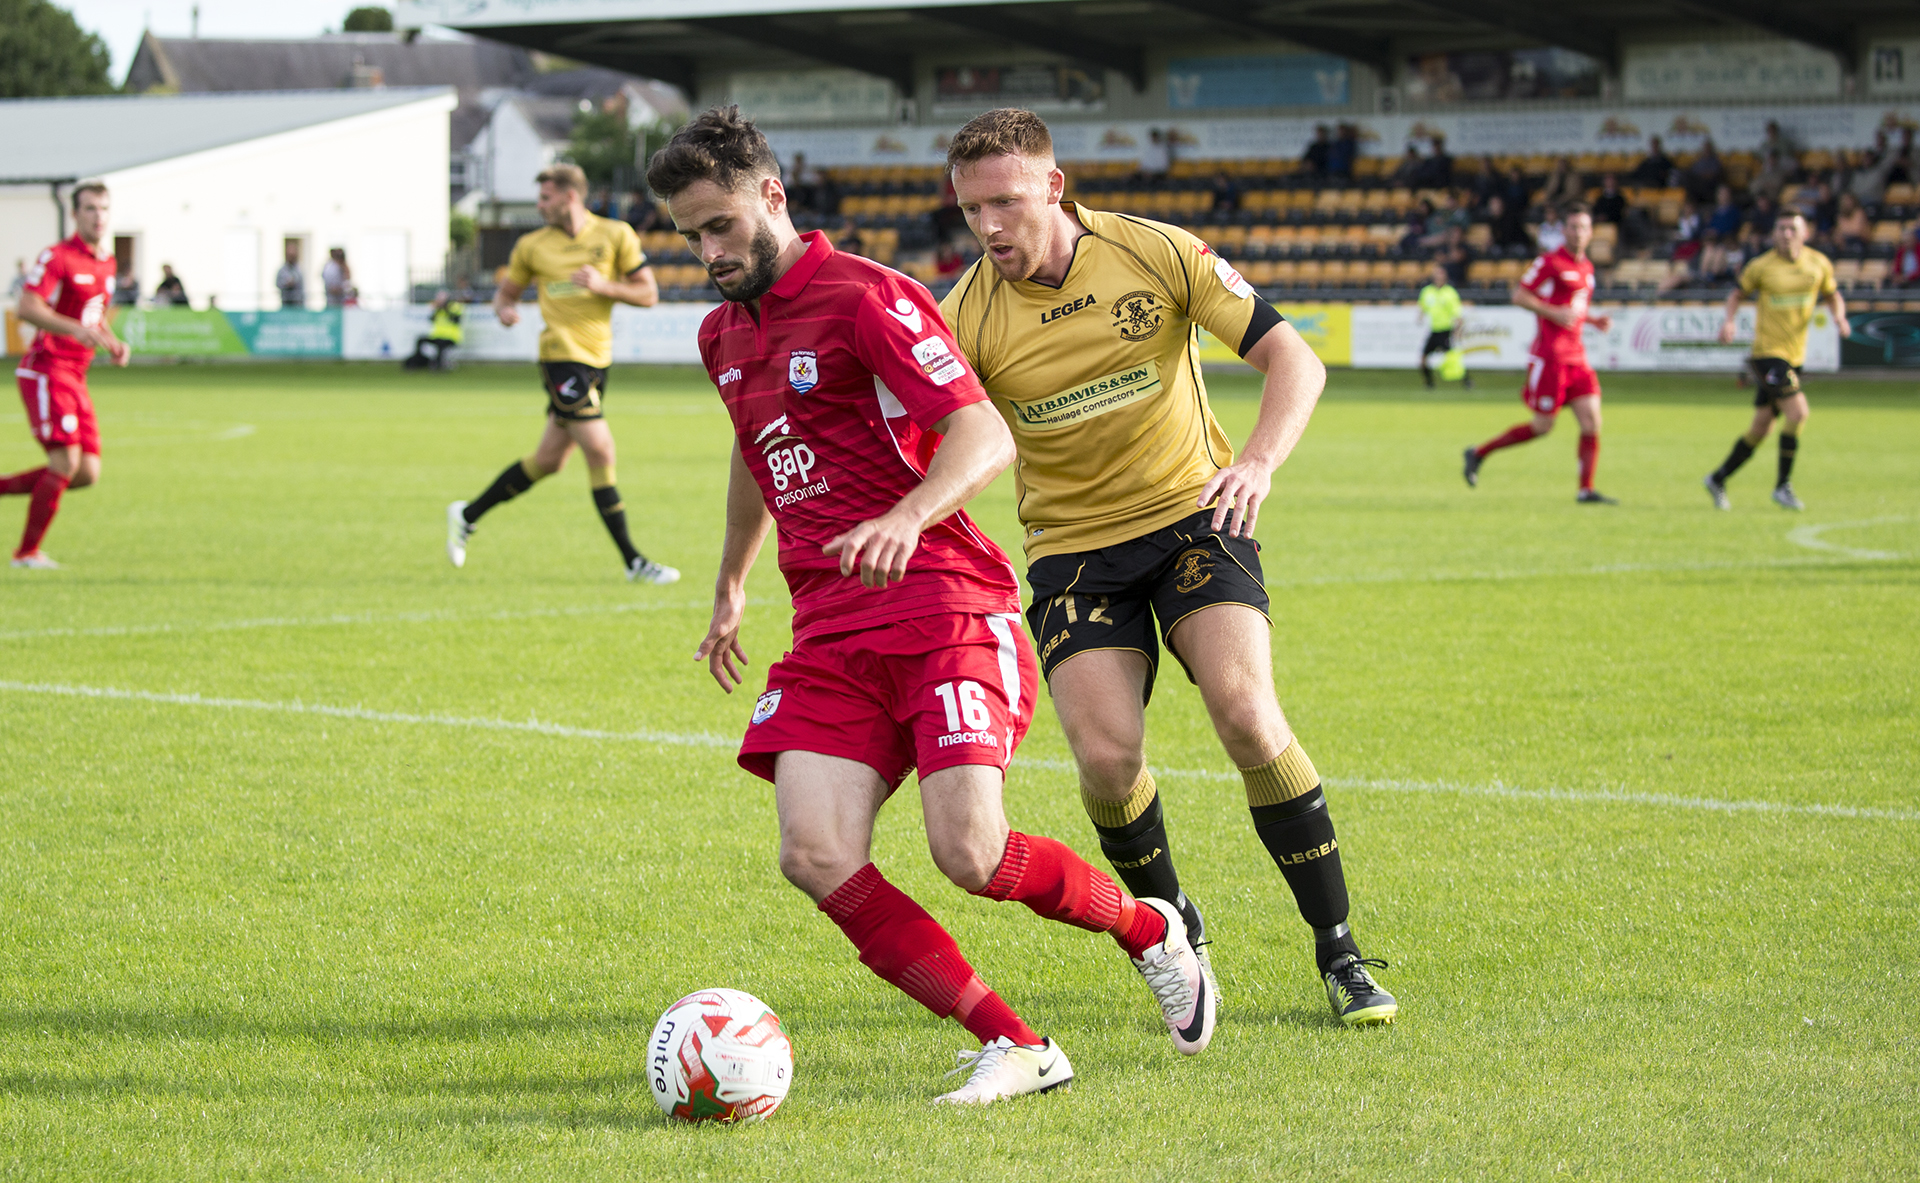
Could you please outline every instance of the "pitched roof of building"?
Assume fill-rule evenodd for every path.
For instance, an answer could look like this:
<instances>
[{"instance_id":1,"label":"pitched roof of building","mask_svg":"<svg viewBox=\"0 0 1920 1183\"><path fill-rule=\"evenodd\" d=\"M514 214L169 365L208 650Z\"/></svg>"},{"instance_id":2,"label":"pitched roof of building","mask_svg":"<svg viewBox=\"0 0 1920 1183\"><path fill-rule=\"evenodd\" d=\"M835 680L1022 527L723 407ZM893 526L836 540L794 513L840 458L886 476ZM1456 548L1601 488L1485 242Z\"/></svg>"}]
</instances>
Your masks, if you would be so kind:
<instances>
[{"instance_id":1,"label":"pitched roof of building","mask_svg":"<svg viewBox=\"0 0 1920 1183\"><path fill-rule=\"evenodd\" d=\"M0 100L0 184L89 177L444 96L453 97L446 86L379 89L206 95L98 96L40 99Z\"/></svg>"},{"instance_id":2,"label":"pitched roof of building","mask_svg":"<svg viewBox=\"0 0 1920 1183\"><path fill-rule=\"evenodd\" d=\"M409 43L396 34L347 34L308 39L240 40L161 37L146 32L127 73L126 90L139 93L158 88L187 93L327 89L343 87L449 85L466 90L522 85L538 73L527 50L489 41L420 39Z\"/></svg>"}]
</instances>

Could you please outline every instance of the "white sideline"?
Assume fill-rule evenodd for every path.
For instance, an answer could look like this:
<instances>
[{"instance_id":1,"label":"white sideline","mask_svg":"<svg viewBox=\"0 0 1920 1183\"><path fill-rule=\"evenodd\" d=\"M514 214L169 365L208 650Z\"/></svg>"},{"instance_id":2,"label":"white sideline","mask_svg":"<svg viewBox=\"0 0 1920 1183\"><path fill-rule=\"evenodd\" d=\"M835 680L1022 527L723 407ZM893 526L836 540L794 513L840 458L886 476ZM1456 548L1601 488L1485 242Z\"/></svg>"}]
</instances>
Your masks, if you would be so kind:
<instances>
[{"instance_id":1,"label":"white sideline","mask_svg":"<svg viewBox=\"0 0 1920 1183\"><path fill-rule=\"evenodd\" d=\"M1873 560L1897 559L1902 556L1897 552L1849 547L1825 540L1822 536L1826 531L1865 528L1880 525L1901 523L1912 520L1904 515L1854 521L1800 526L1789 531L1786 536L1789 542L1811 549L1835 552L1854 559Z\"/></svg>"},{"instance_id":2,"label":"white sideline","mask_svg":"<svg viewBox=\"0 0 1920 1183\"><path fill-rule=\"evenodd\" d=\"M613 731L573 727L530 720L526 722L435 714L416 714L307 703L204 696L192 693L166 693L64 684L0 681L0 692L142 702L158 704L321 716L371 722L438 726L537 734L564 738L602 740L730 750L740 742L736 738L703 732ZM1620 803L1732 813L1764 813L1888 821L1920 822L1920 810L1703 798L1619 790L1528 789L1501 785L1462 785L1414 780L1328 777L1324 782L1331 787L1404 793L1465 795L1577 804ZM1155 768L1157 777L1234 781L1239 775L1216 770ZM1016 757L1015 767L1070 772L1075 768L1070 761L1040 757Z\"/></svg>"}]
</instances>

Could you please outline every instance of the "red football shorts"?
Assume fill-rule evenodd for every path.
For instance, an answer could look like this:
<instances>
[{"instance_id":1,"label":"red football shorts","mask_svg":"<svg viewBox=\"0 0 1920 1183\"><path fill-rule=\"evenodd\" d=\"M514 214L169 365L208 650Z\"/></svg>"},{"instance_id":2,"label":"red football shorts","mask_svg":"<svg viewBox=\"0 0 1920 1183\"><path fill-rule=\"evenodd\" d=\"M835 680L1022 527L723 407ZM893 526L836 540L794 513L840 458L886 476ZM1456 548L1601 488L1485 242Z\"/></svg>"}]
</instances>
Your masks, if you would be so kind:
<instances>
[{"instance_id":1,"label":"red football shorts","mask_svg":"<svg viewBox=\"0 0 1920 1183\"><path fill-rule=\"evenodd\" d=\"M31 432L43 448L78 444L84 454L100 455L99 436L93 407L86 389L84 371L58 362L36 361L31 365L22 362L16 373Z\"/></svg>"},{"instance_id":2,"label":"red football shorts","mask_svg":"<svg viewBox=\"0 0 1920 1183\"><path fill-rule=\"evenodd\" d=\"M1531 410L1541 414L1555 414L1569 401L1576 398L1599 395L1601 391L1596 372L1588 365L1529 355L1526 381L1521 399Z\"/></svg>"},{"instance_id":3,"label":"red football shorts","mask_svg":"<svg viewBox=\"0 0 1920 1183\"><path fill-rule=\"evenodd\" d=\"M1004 770L1031 723L1039 682L1034 652L1016 614L944 614L909 619L871 629L804 640L769 669L767 689L757 702L738 759L743 769L772 782L778 752L807 751L867 763L895 789L916 767L921 778L948 767L985 764Z\"/></svg>"}]
</instances>

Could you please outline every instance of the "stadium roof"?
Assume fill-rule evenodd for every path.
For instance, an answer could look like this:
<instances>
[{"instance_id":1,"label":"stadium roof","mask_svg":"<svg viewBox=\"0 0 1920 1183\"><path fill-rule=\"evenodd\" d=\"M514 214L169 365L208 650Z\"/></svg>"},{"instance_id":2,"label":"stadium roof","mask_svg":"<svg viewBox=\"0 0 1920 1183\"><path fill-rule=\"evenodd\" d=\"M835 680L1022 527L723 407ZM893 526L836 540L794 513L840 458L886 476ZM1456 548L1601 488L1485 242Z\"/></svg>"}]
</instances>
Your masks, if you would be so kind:
<instances>
[{"instance_id":1,"label":"stadium roof","mask_svg":"<svg viewBox=\"0 0 1920 1183\"><path fill-rule=\"evenodd\" d=\"M351 117L401 107L443 95L452 106L451 87L161 96L114 96L0 100L0 185L65 181L95 176Z\"/></svg>"},{"instance_id":2,"label":"stadium roof","mask_svg":"<svg viewBox=\"0 0 1920 1183\"><path fill-rule=\"evenodd\" d=\"M986 4L965 0L923 0L908 6L894 0L400 0L394 13L401 28L437 24L673 82L692 92L700 66L747 65L757 69L836 65L887 78L912 94L914 55L1025 46L1117 71L1143 86L1147 50L1198 38L1284 40L1375 66L1389 74L1395 57L1478 37L1553 46L1578 52L1618 67L1622 35L1712 26L1775 34L1853 59L1868 25L1914 22L1915 0L1824 0L1819 5L1770 0L1616 0L1563 11L1528 0L1008 0Z\"/></svg>"}]
</instances>

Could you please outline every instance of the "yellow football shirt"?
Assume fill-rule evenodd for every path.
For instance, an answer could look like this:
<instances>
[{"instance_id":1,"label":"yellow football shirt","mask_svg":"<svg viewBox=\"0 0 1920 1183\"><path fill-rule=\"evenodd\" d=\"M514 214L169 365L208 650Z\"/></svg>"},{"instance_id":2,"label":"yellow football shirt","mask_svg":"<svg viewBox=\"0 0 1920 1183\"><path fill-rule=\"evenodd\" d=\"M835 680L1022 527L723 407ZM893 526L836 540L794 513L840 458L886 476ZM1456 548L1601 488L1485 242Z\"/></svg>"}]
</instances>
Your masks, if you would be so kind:
<instances>
[{"instance_id":1,"label":"yellow football shirt","mask_svg":"<svg viewBox=\"0 0 1920 1183\"><path fill-rule=\"evenodd\" d=\"M960 347L1011 427L1017 446L1018 507L1028 559L1101 548L1152 532L1196 512L1197 493L1217 470L1233 462L1234 450L1210 411L1201 373L1196 325L1233 347L1242 343L1260 300L1239 273L1192 235L1176 227L1118 214L1091 211L1068 202L1062 204L1085 228L1061 287L1003 280L984 257L965 273L941 306Z\"/></svg>"},{"instance_id":2,"label":"yellow football shirt","mask_svg":"<svg viewBox=\"0 0 1920 1183\"><path fill-rule=\"evenodd\" d=\"M1804 363L1808 327L1818 300L1837 291L1832 263L1822 252L1804 246L1795 260L1789 260L1776 249L1760 254L1743 268L1738 284L1743 292L1756 297L1757 309L1756 329L1751 354L1757 357L1779 358L1798 368Z\"/></svg>"},{"instance_id":3,"label":"yellow football shirt","mask_svg":"<svg viewBox=\"0 0 1920 1183\"><path fill-rule=\"evenodd\" d=\"M570 276L582 266L592 266L613 280L623 280L648 262L633 228L624 222L589 215L588 223L577 237L549 225L519 238L512 252L508 272L510 280L520 285L537 284L538 300L544 324L539 343L539 361L570 361L601 368L610 366L612 359L611 311L614 301L574 284Z\"/></svg>"}]
</instances>

